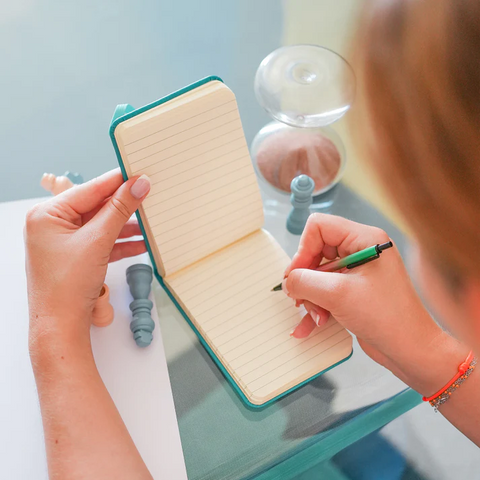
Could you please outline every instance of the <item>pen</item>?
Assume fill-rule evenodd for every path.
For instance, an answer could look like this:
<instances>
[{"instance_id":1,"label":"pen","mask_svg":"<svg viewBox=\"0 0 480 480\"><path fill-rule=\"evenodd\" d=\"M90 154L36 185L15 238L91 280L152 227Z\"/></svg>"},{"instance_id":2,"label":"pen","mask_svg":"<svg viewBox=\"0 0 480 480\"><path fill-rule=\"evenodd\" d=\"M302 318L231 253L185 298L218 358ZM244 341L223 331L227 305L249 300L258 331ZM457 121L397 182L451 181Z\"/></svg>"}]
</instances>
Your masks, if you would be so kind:
<instances>
[{"instance_id":1,"label":"pen","mask_svg":"<svg viewBox=\"0 0 480 480\"><path fill-rule=\"evenodd\" d=\"M392 247L393 243L390 241L385 243L372 246L352 254L340 259L336 259L325 263L316 268L317 271L332 272L344 268L351 269L379 258L382 251ZM282 283L281 283L272 288L272 291L278 291L282 290Z\"/></svg>"}]
</instances>

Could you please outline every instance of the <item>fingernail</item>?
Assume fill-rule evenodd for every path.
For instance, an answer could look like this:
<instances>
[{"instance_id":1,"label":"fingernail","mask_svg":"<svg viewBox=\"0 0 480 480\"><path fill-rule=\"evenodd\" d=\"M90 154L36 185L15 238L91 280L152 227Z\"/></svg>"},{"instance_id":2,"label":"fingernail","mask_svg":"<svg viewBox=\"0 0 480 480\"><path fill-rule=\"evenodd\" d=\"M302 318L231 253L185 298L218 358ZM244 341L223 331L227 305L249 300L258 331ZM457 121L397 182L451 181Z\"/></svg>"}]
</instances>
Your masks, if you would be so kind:
<instances>
[{"instance_id":1,"label":"fingernail","mask_svg":"<svg viewBox=\"0 0 480 480\"><path fill-rule=\"evenodd\" d=\"M298 325L296 325L292 330L289 335L292 336L293 336L293 333L294 335L296 329Z\"/></svg>"},{"instance_id":2,"label":"fingernail","mask_svg":"<svg viewBox=\"0 0 480 480\"><path fill-rule=\"evenodd\" d=\"M318 312L313 309L310 312L310 314L317 326L321 326L325 324L327 321L329 319L324 316L322 317Z\"/></svg>"},{"instance_id":3,"label":"fingernail","mask_svg":"<svg viewBox=\"0 0 480 480\"><path fill-rule=\"evenodd\" d=\"M289 292L286 285L287 279L284 279L282 283L282 291L288 296L289 296Z\"/></svg>"},{"instance_id":4,"label":"fingernail","mask_svg":"<svg viewBox=\"0 0 480 480\"><path fill-rule=\"evenodd\" d=\"M134 198L139 199L145 196L149 192L151 185L150 179L147 175L143 174L136 181L131 187L130 192Z\"/></svg>"},{"instance_id":5,"label":"fingernail","mask_svg":"<svg viewBox=\"0 0 480 480\"><path fill-rule=\"evenodd\" d=\"M316 311L312 310L310 313L310 314L317 326L319 326L320 316Z\"/></svg>"}]
</instances>

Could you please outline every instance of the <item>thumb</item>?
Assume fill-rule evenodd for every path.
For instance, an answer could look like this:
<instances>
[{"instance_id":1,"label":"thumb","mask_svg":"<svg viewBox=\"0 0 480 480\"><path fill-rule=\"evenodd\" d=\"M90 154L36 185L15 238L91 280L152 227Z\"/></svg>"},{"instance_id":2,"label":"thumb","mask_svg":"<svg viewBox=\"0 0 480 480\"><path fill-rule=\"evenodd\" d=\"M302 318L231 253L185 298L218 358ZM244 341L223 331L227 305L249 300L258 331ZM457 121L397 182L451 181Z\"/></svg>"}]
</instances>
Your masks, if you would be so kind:
<instances>
[{"instance_id":1,"label":"thumb","mask_svg":"<svg viewBox=\"0 0 480 480\"><path fill-rule=\"evenodd\" d=\"M144 174L139 177L135 177L122 184L109 199L95 216L86 224L89 228L93 228L98 231L101 231L103 236L107 237L113 244L118 237L125 224L130 218L150 191L151 183L149 178Z\"/></svg>"},{"instance_id":2,"label":"thumb","mask_svg":"<svg viewBox=\"0 0 480 480\"><path fill-rule=\"evenodd\" d=\"M293 269L282 283L282 290L290 297L294 299L306 300L327 310L333 313L338 309L339 305L346 301L346 297L351 287L356 280L354 276L343 273L324 272L308 269Z\"/></svg>"}]
</instances>

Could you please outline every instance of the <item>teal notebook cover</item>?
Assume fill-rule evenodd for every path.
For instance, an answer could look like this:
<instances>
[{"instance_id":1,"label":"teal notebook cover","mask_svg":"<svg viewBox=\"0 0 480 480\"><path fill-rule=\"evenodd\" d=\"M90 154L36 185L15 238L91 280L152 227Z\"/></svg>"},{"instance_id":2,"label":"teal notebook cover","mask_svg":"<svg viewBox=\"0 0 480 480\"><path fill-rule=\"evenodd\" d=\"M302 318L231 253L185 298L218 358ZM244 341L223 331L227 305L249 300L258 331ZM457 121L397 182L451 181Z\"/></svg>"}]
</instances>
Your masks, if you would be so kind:
<instances>
[{"instance_id":1,"label":"teal notebook cover","mask_svg":"<svg viewBox=\"0 0 480 480\"><path fill-rule=\"evenodd\" d=\"M262 408L281 398L328 371L347 360L351 357L353 351L343 359L304 381L285 391L276 397L260 405L252 403L249 400L209 345L178 302L164 281L158 270L151 246L147 237L144 224L139 211L137 211L136 215L146 243L149 256L153 266L155 276L172 301L193 330L201 343L207 351L217 366L246 405L252 408ZM111 123L109 131L110 137L125 181L128 177L122 157L115 136L115 130L119 124L128 120L147 111L195 89L212 81L218 81L223 82L218 76L211 76L200 80L141 108L136 109L128 104L117 105Z\"/></svg>"}]
</instances>

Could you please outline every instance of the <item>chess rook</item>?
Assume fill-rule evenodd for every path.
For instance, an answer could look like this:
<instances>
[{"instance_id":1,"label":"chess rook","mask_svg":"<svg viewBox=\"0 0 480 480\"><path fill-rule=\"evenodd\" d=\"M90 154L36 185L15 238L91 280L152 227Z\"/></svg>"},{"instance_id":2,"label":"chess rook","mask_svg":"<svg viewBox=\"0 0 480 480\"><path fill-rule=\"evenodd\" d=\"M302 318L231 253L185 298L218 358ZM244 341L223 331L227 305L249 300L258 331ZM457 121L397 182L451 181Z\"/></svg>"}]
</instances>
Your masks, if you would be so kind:
<instances>
[{"instance_id":1,"label":"chess rook","mask_svg":"<svg viewBox=\"0 0 480 480\"><path fill-rule=\"evenodd\" d=\"M290 200L293 207L287 218L287 222L286 227L289 232L296 235L301 235L303 231L310 213L310 206L312 203L312 196L315 185L313 179L306 175L299 175L292 180L291 185L291 195Z\"/></svg>"},{"instance_id":2,"label":"chess rook","mask_svg":"<svg viewBox=\"0 0 480 480\"><path fill-rule=\"evenodd\" d=\"M143 264L136 264L127 268L126 273L126 278L134 301L130 303L129 307L132 312L132 320L130 324L130 328L133 334L134 340L139 347L144 347L149 346L153 338L152 333L155 327L155 325L151 317L151 311L153 307L153 303L148 299L151 289L151 285L153 277L152 273L152 269L149 265Z\"/></svg>"}]
</instances>

